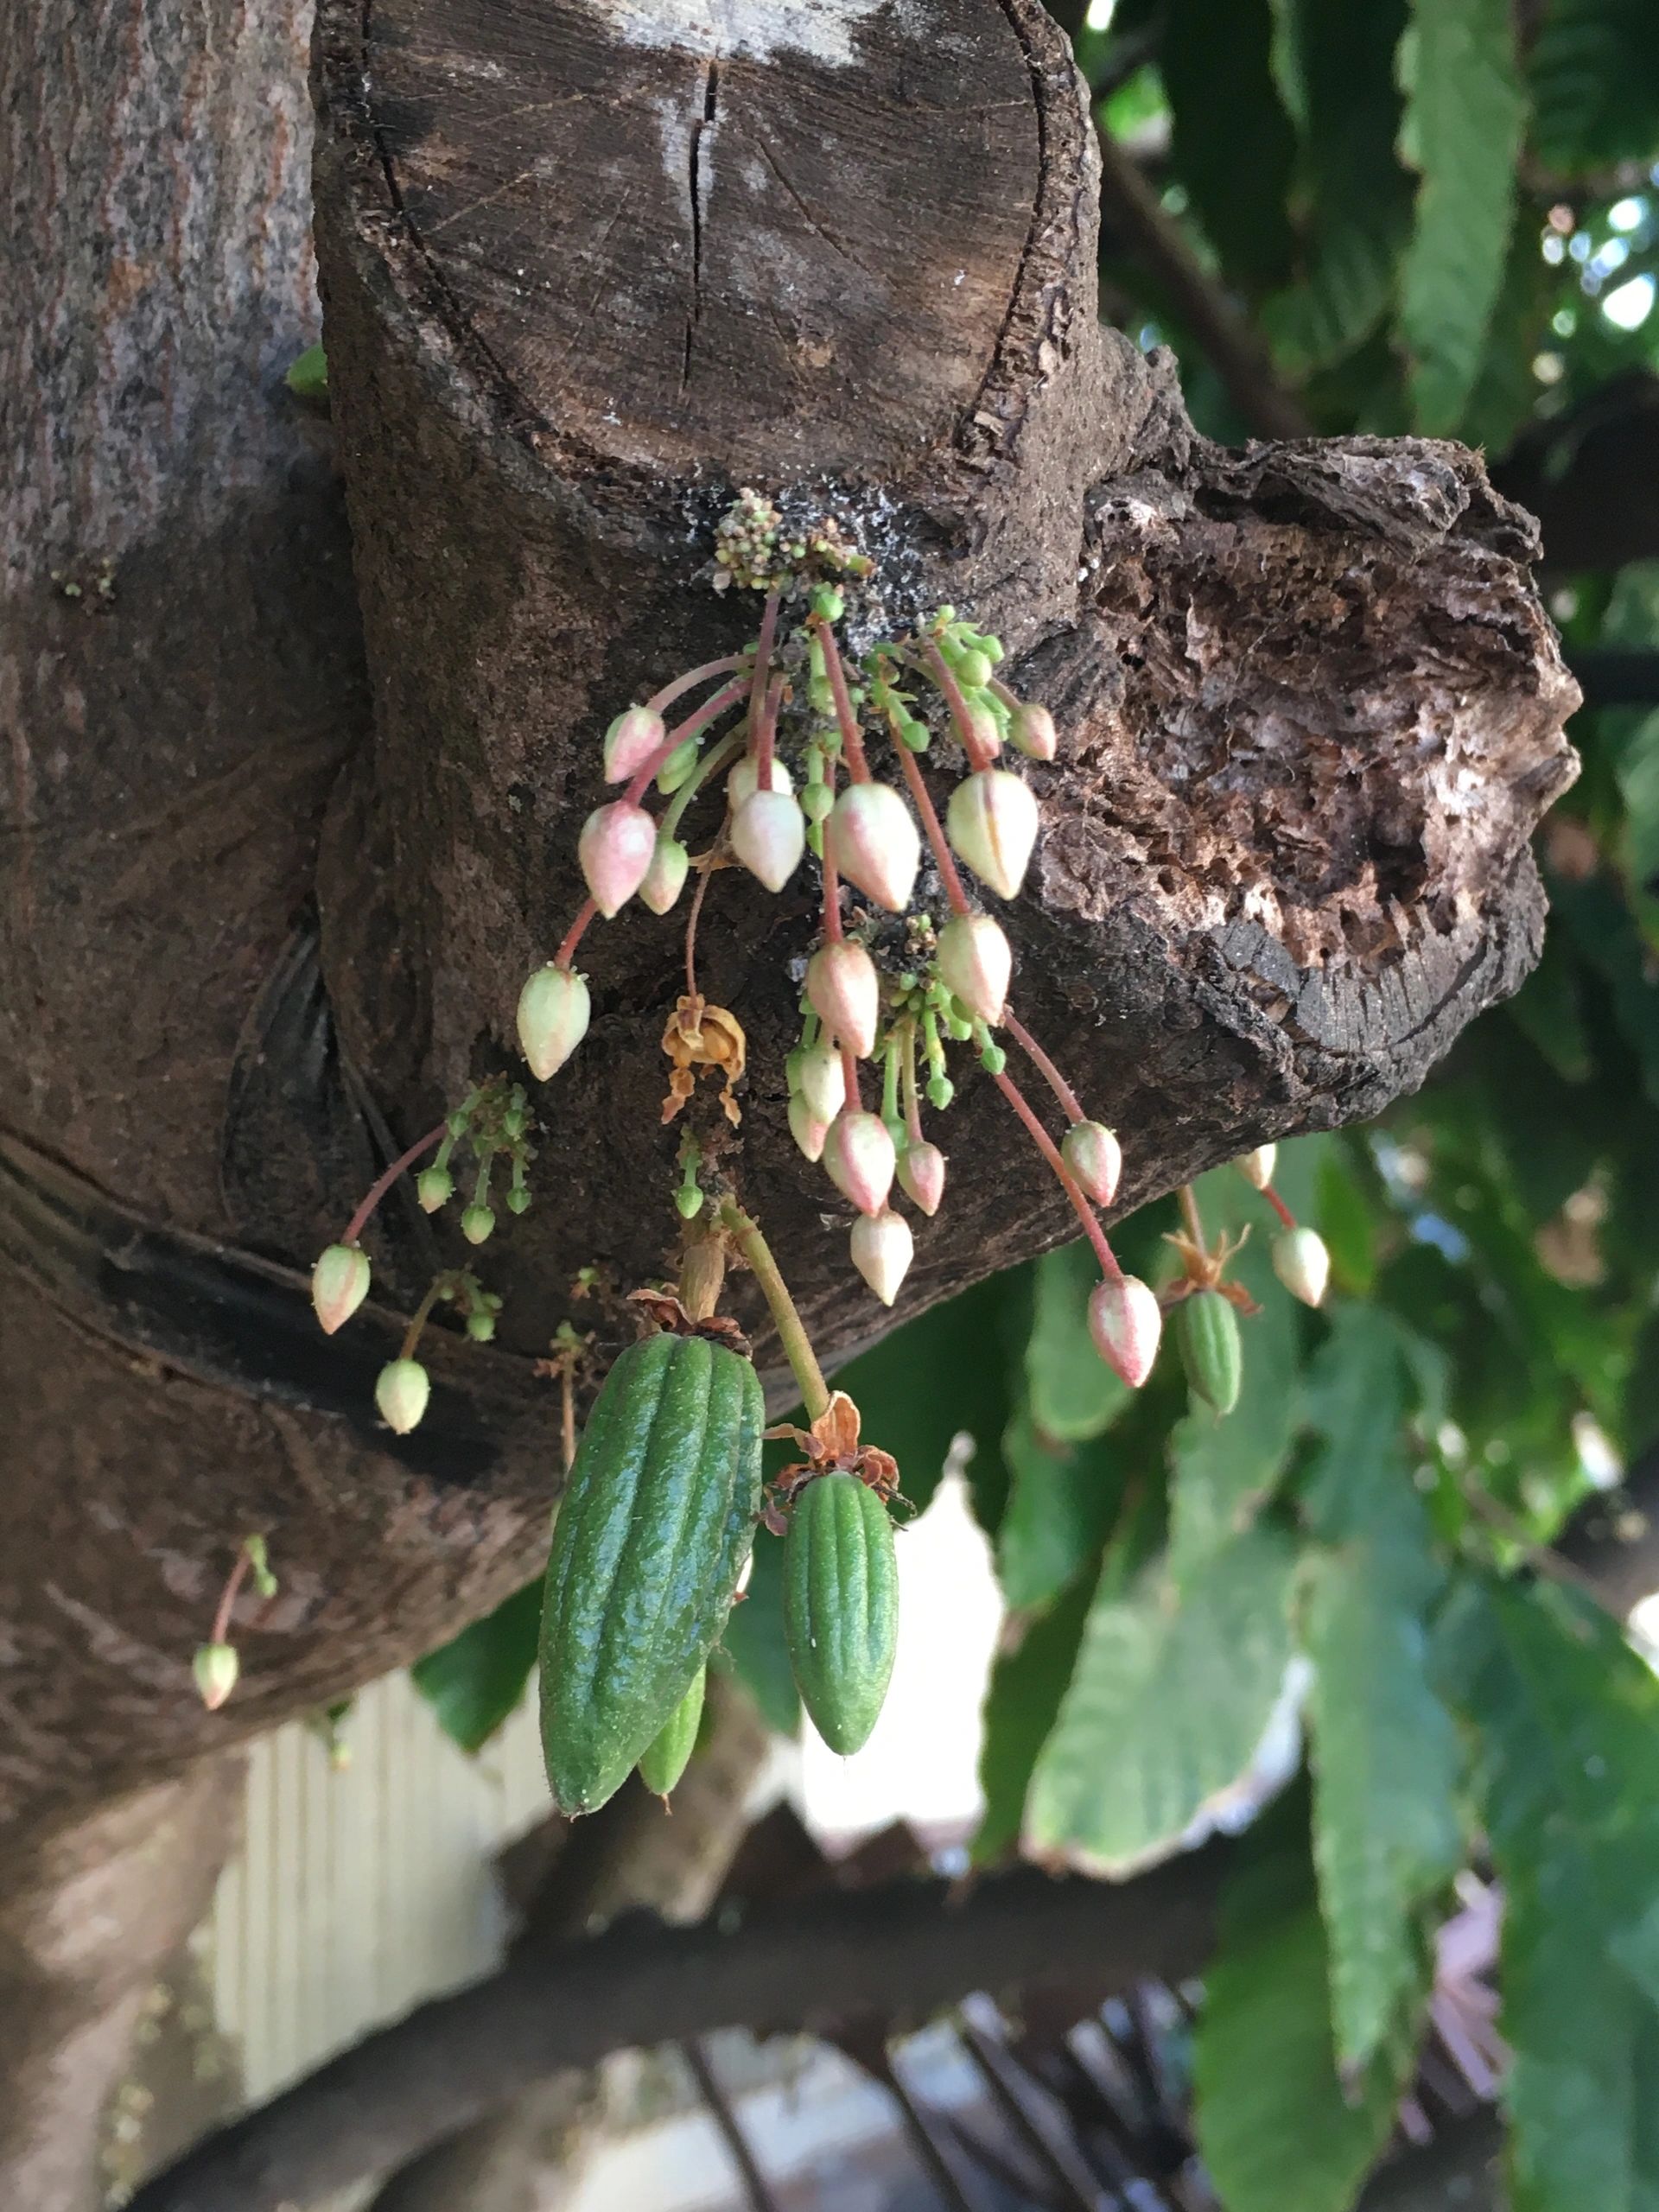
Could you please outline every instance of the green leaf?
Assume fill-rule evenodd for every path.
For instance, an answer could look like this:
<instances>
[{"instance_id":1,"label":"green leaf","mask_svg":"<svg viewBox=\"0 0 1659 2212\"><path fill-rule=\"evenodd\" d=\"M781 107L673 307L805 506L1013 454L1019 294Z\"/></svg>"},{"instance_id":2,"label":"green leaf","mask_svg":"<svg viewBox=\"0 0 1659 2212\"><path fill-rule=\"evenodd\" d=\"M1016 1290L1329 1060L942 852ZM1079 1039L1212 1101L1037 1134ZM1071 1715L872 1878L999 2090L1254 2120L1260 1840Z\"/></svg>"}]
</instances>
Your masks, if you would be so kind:
<instances>
[{"instance_id":1,"label":"green leaf","mask_svg":"<svg viewBox=\"0 0 1659 2212\"><path fill-rule=\"evenodd\" d=\"M1587 881L1552 886L1552 906L1579 952L1605 983L1619 1031L1639 1064L1643 1087L1649 1103L1659 1107L1659 985L1651 978L1641 936L1629 911L1603 877Z\"/></svg>"},{"instance_id":2,"label":"green leaf","mask_svg":"<svg viewBox=\"0 0 1659 2212\"><path fill-rule=\"evenodd\" d=\"M1503 2093L1510 2120L1513 2212L1655 2212L1659 2204L1659 2023L1651 2007L1605 1954L1598 1914L1588 1898L1585 1871L1570 1851L1506 1877L1502 1967L1503 2000L1500 2026L1512 2054Z\"/></svg>"},{"instance_id":3,"label":"green leaf","mask_svg":"<svg viewBox=\"0 0 1659 2212\"><path fill-rule=\"evenodd\" d=\"M1455 1592L1439 1643L1447 1675L1478 1733L1478 1784L1495 1859L1506 1891L1501 2027L1514 2056L1505 2093L1512 2120L1516 2212L1655 2212L1659 2198L1659 1683L1612 1621L1590 1603L1546 1585L1507 1586L1467 1577Z\"/></svg>"},{"instance_id":4,"label":"green leaf","mask_svg":"<svg viewBox=\"0 0 1659 2212\"><path fill-rule=\"evenodd\" d=\"M1410 388L1417 428L1430 435L1450 435L1459 428L1480 372L1489 327L1503 282L1516 208L1516 175L1527 107L1516 66L1510 0L1413 0L1412 29L1402 54L1408 99L1401 149L1420 175L1414 223L1402 270L1399 325L1414 364Z\"/></svg>"},{"instance_id":5,"label":"green leaf","mask_svg":"<svg viewBox=\"0 0 1659 2212\"><path fill-rule=\"evenodd\" d=\"M1625 738L1618 752L1615 777L1626 810L1622 847L1633 904L1645 918L1650 938L1659 896L1659 711L1645 715Z\"/></svg>"},{"instance_id":6,"label":"green leaf","mask_svg":"<svg viewBox=\"0 0 1659 2212\"><path fill-rule=\"evenodd\" d=\"M1050 1603L1094 1561L1108 1535L1122 1500L1123 1484L1120 1456L1103 1440L1084 1446L1068 1445L1039 1433L1027 1408L1017 1413L1003 1440L1003 1457L1010 1471L1012 1489L996 1538L998 1571L1008 1606L1018 1613Z\"/></svg>"},{"instance_id":7,"label":"green leaf","mask_svg":"<svg viewBox=\"0 0 1659 2212\"><path fill-rule=\"evenodd\" d=\"M1280 98L1272 71L1273 19L1268 0L1170 0L1160 50L1164 83L1172 114L1172 143L1175 169L1227 276L1255 291L1281 282L1289 274L1294 243L1287 207L1295 152L1295 134Z\"/></svg>"},{"instance_id":8,"label":"green leaf","mask_svg":"<svg viewBox=\"0 0 1659 2212\"><path fill-rule=\"evenodd\" d=\"M1390 303L1399 256L1410 225L1411 185L1395 149L1402 103L1394 77L1394 56L1405 20L1405 0L1281 0L1287 73L1300 88L1304 149L1302 169L1311 203L1312 245L1303 281L1269 302L1262 320L1281 365L1298 378L1338 360L1378 327Z\"/></svg>"},{"instance_id":9,"label":"green leaf","mask_svg":"<svg viewBox=\"0 0 1659 2212\"><path fill-rule=\"evenodd\" d=\"M323 343L318 342L307 348L294 361L285 373L284 381L288 389L296 397L307 402L326 402L328 390L327 361Z\"/></svg>"},{"instance_id":10,"label":"green leaf","mask_svg":"<svg viewBox=\"0 0 1659 2212\"><path fill-rule=\"evenodd\" d=\"M1129 1402L1132 1393L1096 1351L1088 1325L1088 1300L1100 1277L1100 1268L1086 1240L1047 1253L1035 1263L1033 1318L1024 1359L1031 1419L1044 1435L1064 1441L1087 1440L1103 1434Z\"/></svg>"},{"instance_id":11,"label":"green leaf","mask_svg":"<svg viewBox=\"0 0 1659 2212\"><path fill-rule=\"evenodd\" d=\"M1046 1614L1030 1622L1015 1648L997 1656L986 1698L979 1775L985 1808L970 1850L976 1865L988 1865L1003 1859L1018 1845L1031 1777L1042 1746L1052 1727L1071 1675L1092 1597L1087 1583L1077 1583Z\"/></svg>"},{"instance_id":12,"label":"green leaf","mask_svg":"<svg viewBox=\"0 0 1659 2212\"><path fill-rule=\"evenodd\" d=\"M931 1501L957 1433L966 1431L975 1441L968 1477L981 1521L992 1529L1000 1517L1008 1484L1000 1445L1018 1398L1017 1351L1029 1314L1030 1269L1021 1268L990 1278L917 1318L846 1364L834 1378L861 1409L863 1440L891 1452L898 1461L903 1493L920 1510Z\"/></svg>"},{"instance_id":13,"label":"green leaf","mask_svg":"<svg viewBox=\"0 0 1659 2212\"><path fill-rule=\"evenodd\" d=\"M1421 1561L1395 1560L1387 1544L1370 1542L1318 1555L1309 1563L1305 1648L1315 1670L1308 1713L1315 1783L1315 1848L1320 1900L1332 1953L1332 1999L1338 2054L1344 2068L1365 2064L1382 2043L1418 1978L1419 1916L1461 1863L1462 1839L1458 1812L1459 1751L1452 1720L1427 1680L1426 1635L1418 1606Z\"/></svg>"},{"instance_id":14,"label":"green leaf","mask_svg":"<svg viewBox=\"0 0 1659 2212\"><path fill-rule=\"evenodd\" d=\"M1025 1839L1029 1853L1115 1878L1172 1851L1200 1819L1211 1819L1235 1796L1281 1707L1293 1652L1289 1611L1294 1560L1289 1544L1274 1530L1260 1527L1206 1552L1179 1587L1166 1568L1153 1567L1123 1596L1104 1580L1092 1605L1072 1681L1035 1768Z\"/></svg>"},{"instance_id":15,"label":"green leaf","mask_svg":"<svg viewBox=\"0 0 1659 2212\"><path fill-rule=\"evenodd\" d=\"M444 1645L416 1662L410 1671L415 1687L429 1703L442 1730L466 1751L476 1754L513 1712L523 1696L537 1661L543 1584L538 1576Z\"/></svg>"},{"instance_id":16,"label":"green leaf","mask_svg":"<svg viewBox=\"0 0 1659 2212\"><path fill-rule=\"evenodd\" d=\"M1377 1262L1378 1211L1374 1209L1360 1177L1344 1150L1334 1147L1323 1161L1319 1176L1314 1220L1332 1255L1333 1281L1341 1290L1363 1297L1375 1288Z\"/></svg>"},{"instance_id":17,"label":"green leaf","mask_svg":"<svg viewBox=\"0 0 1659 2212\"><path fill-rule=\"evenodd\" d=\"M1586 1083L1593 1072L1578 967L1564 938L1555 931L1548 931L1540 963L1504 1013L1559 1077L1573 1085Z\"/></svg>"},{"instance_id":18,"label":"green leaf","mask_svg":"<svg viewBox=\"0 0 1659 2212\"><path fill-rule=\"evenodd\" d=\"M1458 1808L1460 1754L1452 1723L1430 1681L1424 1613L1441 1580L1406 1452L1405 1413L1412 1390L1404 1333L1389 1315L1363 1307L1341 1309L1309 1376L1308 1409L1323 1441L1301 1489L1304 1515L1319 1539L1306 1558L1306 1648L1315 1674L1308 1707L1315 1790L1314 1852L1332 1961L1332 1999L1338 2050L1344 2067L1363 2066L1380 2047L1417 1980L1420 1913L1460 1863L1462 1839Z\"/></svg>"},{"instance_id":19,"label":"green leaf","mask_svg":"<svg viewBox=\"0 0 1659 2212\"><path fill-rule=\"evenodd\" d=\"M783 1541L762 1529L756 1533L748 1584L743 1599L733 1607L721 1644L769 1726L783 1736L794 1736L799 1726L800 1704L787 1649L783 1605Z\"/></svg>"},{"instance_id":20,"label":"green leaf","mask_svg":"<svg viewBox=\"0 0 1659 2212\"><path fill-rule=\"evenodd\" d=\"M1577 175L1627 160L1650 161L1659 153L1659 45L1650 0L1549 0L1529 54L1529 75L1536 116L1535 136L1539 156L1553 168Z\"/></svg>"},{"instance_id":21,"label":"green leaf","mask_svg":"<svg viewBox=\"0 0 1659 2212\"><path fill-rule=\"evenodd\" d=\"M1286 1820L1273 1820L1245 1845L1246 1861L1223 1898L1217 1956L1208 1973L1194 2046L1197 2135L1204 2158L1228 2212L1349 2212L1362 2179L1388 2139L1395 2105L1413 2064L1412 2005L1403 2006L1386 2045L1350 2090L1338 2075L1329 2017L1326 1943L1304 1847L1285 1847ZM1414 2000L1426 1979L1421 1961Z\"/></svg>"}]
</instances>

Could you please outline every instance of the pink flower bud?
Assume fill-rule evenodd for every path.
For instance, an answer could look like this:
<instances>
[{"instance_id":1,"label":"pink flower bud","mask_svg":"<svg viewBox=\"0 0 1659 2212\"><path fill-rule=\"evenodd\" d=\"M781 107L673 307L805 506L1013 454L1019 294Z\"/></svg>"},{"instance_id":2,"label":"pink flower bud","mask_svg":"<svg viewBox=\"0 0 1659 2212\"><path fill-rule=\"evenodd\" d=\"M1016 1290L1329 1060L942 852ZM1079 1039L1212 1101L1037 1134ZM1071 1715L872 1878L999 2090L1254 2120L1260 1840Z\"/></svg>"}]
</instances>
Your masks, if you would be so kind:
<instances>
[{"instance_id":1,"label":"pink flower bud","mask_svg":"<svg viewBox=\"0 0 1659 2212\"><path fill-rule=\"evenodd\" d=\"M361 1305L370 1287L371 1269L367 1255L357 1247L337 1243L326 1249L315 1265L312 1280L312 1300L323 1332L332 1335L348 1320Z\"/></svg>"},{"instance_id":2,"label":"pink flower bud","mask_svg":"<svg viewBox=\"0 0 1659 2212\"><path fill-rule=\"evenodd\" d=\"M523 988L517 1009L517 1026L521 1048L532 1073L540 1080L549 1080L564 1064L586 1034L590 1017L590 997L585 979L575 970L549 963L534 971Z\"/></svg>"},{"instance_id":3,"label":"pink flower bud","mask_svg":"<svg viewBox=\"0 0 1659 2212\"><path fill-rule=\"evenodd\" d=\"M1046 707L1036 702L1022 702L1011 712L1009 736L1015 747L1028 757L1046 762L1055 759L1058 743L1052 717Z\"/></svg>"},{"instance_id":4,"label":"pink flower bud","mask_svg":"<svg viewBox=\"0 0 1659 2212\"><path fill-rule=\"evenodd\" d=\"M853 1225L850 1240L851 1256L855 1268L880 1301L891 1307L911 1264L914 1250L912 1231L904 1218L889 1209L873 1216L861 1216Z\"/></svg>"},{"instance_id":5,"label":"pink flower bud","mask_svg":"<svg viewBox=\"0 0 1659 2212\"><path fill-rule=\"evenodd\" d=\"M952 792L947 808L947 835L955 851L997 895L1012 899L1021 887L1038 833L1040 821L1036 800L1024 782L1010 771L991 769L969 775Z\"/></svg>"},{"instance_id":6,"label":"pink flower bud","mask_svg":"<svg viewBox=\"0 0 1659 2212\"><path fill-rule=\"evenodd\" d=\"M1313 1308L1320 1305L1328 1285L1331 1256L1321 1237L1311 1229L1300 1227L1284 1232L1274 1241L1271 1261L1277 1277L1292 1295Z\"/></svg>"},{"instance_id":7,"label":"pink flower bud","mask_svg":"<svg viewBox=\"0 0 1659 2212\"><path fill-rule=\"evenodd\" d=\"M1001 753L1003 741L1001 728L994 712L982 700L969 698L964 700L968 725L982 750L994 758Z\"/></svg>"},{"instance_id":8,"label":"pink flower bud","mask_svg":"<svg viewBox=\"0 0 1659 2212\"><path fill-rule=\"evenodd\" d=\"M374 1390L377 1407L390 1427L398 1435L408 1433L419 1423L427 1408L430 1387L429 1377L423 1364L413 1359L400 1357L387 1363L380 1371Z\"/></svg>"},{"instance_id":9,"label":"pink flower bud","mask_svg":"<svg viewBox=\"0 0 1659 2212\"><path fill-rule=\"evenodd\" d=\"M781 791L756 791L745 798L733 817L730 833L731 849L740 862L772 893L780 892L800 863L804 852L805 821L797 800Z\"/></svg>"},{"instance_id":10,"label":"pink flower bud","mask_svg":"<svg viewBox=\"0 0 1659 2212\"><path fill-rule=\"evenodd\" d=\"M861 1058L869 1057L874 1049L880 1015L880 982L874 961L864 946L849 939L824 944L809 960L806 975L807 999L832 1037Z\"/></svg>"},{"instance_id":11,"label":"pink flower bud","mask_svg":"<svg viewBox=\"0 0 1659 2212\"><path fill-rule=\"evenodd\" d=\"M954 917L939 932L937 950L938 970L945 985L971 1014L992 1024L1001 1020L1011 974L1012 951L1004 931L992 917L982 913Z\"/></svg>"},{"instance_id":12,"label":"pink flower bud","mask_svg":"<svg viewBox=\"0 0 1659 2212\"><path fill-rule=\"evenodd\" d=\"M207 1710L213 1713L224 1706L232 1693L239 1675L239 1657L234 1646L223 1643L213 1643L198 1647L193 1657L193 1672L200 1699Z\"/></svg>"},{"instance_id":13,"label":"pink flower bud","mask_svg":"<svg viewBox=\"0 0 1659 2212\"><path fill-rule=\"evenodd\" d=\"M753 754L747 754L730 770L726 786L729 804L734 812L760 788L758 765ZM768 788L775 792L791 793L793 787L790 774L784 763L774 756L771 766L771 779Z\"/></svg>"},{"instance_id":14,"label":"pink flower bud","mask_svg":"<svg viewBox=\"0 0 1659 2212\"><path fill-rule=\"evenodd\" d=\"M635 705L617 716L609 726L604 741L604 773L607 782L626 781L635 775L664 747L667 734L664 720L658 712Z\"/></svg>"},{"instance_id":15,"label":"pink flower bud","mask_svg":"<svg viewBox=\"0 0 1659 2212\"><path fill-rule=\"evenodd\" d=\"M1272 1182L1276 1160L1276 1145L1270 1144L1259 1147L1236 1159L1233 1164L1244 1180L1253 1188L1260 1192L1266 1191Z\"/></svg>"},{"instance_id":16,"label":"pink flower bud","mask_svg":"<svg viewBox=\"0 0 1659 2212\"><path fill-rule=\"evenodd\" d=\"M896 1173L901 1187L922 1211L930 1217L935 1215L942 1200L945 1178L946 1160L938 1147L925 1141L915 1141L899 1154Z\"/></svg>"},{"instance_id":17,"label":"pink flower bud","mask_svg":"<svg viewBox=\"0 0 1659 2212\"><path fill-rule=\"evenodd\" d=\"M1109 1206L1116 1194L1122 1171L1122 1154L1118 1140L1111 1130L1095 1121L1083 1121L1071 1126L1060 1147L1065 1164L1088 1198L1098 1206Z\"/></svg>"},{"instance_id":18,"label":"pink flower bud","mask_svg":"<svg viewBox=\"0 0 1659 2212\"><path fill-rule=\"evenodd\" d=\"M915 822L898 791L883 784L868 782L849 785L840 793L824 826L826 855L849 881L887 911L901 913L908 904L919 863L920 837Z\"/></svg>"},{"instance_id":19,"label":"pink flower bud","mask_svg":"<svg viewBox=\"0 0 1659 2212\"><path fill-rule=\"evenodd\" d=\"M787 1111L788 1124L791 1136L807 1161L816 1164L822 1159L828 1131L828 1123L814 1115L810 1103L804 1095L798 1092L790 1097Z\"/></svg>"},{"instance_id":20,"label":"pink flower bud","mask_svg":"<svg viewBox=\"0 0 1659 2212\"><path fill-rule=\"evenodd\" d=\"M578 858L585 880L601 914L609 919L636 893L649 870L658 838L653 818L645 810L624 799L601 806L588 816L578 837Z\"/></svg>"},{"instance_id":21,"label":"pink flower bud","mask_svg":"<svg viewBox=\"0 0 1659 2212\"><path fill-rule=\"evenodd\" d=\"M1161 1332L1161 1314L1155 1295L1145 1282L1133 1276L1103 1279L1091 1294L1089 1305L1089 1324L1093 1342L1102 1358L1133 1389L1145 1382L1154 1363Z\"/></svg>"},{"instance_id":22,"label":"pink flower bud","mask_svg":"<svg viewBox=\"0 0 1659 2212\"><path fill-rule=\"evenodd\" d=\"M830 1125L823 1153L823 1164L839 1192L863 1214L874 1217L886 1206L897 1165L893 1138L880 1115L854 1109L842 1110Z\"/></svg>"},{"instance_id":23,"label":"pink flower bud","mask_svg":"<svg viewBox=\"0 0 1659 2212\"><path fill-rule=\"evenodd\" d=\"M798 1067L798 1089L814 1117L827 1123L835 1118L845 1103L844 1070L840 1052L824 1039L801 1054Z\"/></svg>"},{"instance_id":24,"label":"pink flower bud","mask_svg":"<svg viewBox=\"0 0 1659 2212\"><path fill-rule=\"evenodd\" d=\"M652 861L638 893L643 903L655 914L666 914L677 903L689 868L689 853L684 844L672 836L659 835L656 842Z\"/></svg>"}]
</instances>

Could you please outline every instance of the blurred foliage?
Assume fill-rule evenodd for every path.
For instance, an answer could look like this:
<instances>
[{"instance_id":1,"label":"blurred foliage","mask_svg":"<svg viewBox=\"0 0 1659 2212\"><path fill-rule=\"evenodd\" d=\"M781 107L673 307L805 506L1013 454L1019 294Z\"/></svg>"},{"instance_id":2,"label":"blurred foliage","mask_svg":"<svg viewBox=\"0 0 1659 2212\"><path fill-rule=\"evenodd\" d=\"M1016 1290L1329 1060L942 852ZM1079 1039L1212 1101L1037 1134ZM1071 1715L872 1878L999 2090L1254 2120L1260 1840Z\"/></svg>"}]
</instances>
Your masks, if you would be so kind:
<instances>
[{"instance_id":1,"label":"blurred foliage","mask_svg":"<svg viewBox=\"0 0 1659 2212\"><path fill-rule=\"evenodd\" d=\"M1373 1127L1283 1147L1277 1189L1332 1248L1334 1289L1320 1314L1292 1306L1267 1268L1268 1203L1225 1169L1197 1192L1211 1230L1252 1229L1234 1270L1262 1309L1244 1323L1245 1389L1226 1421L1192 1404L1173 1357L1132 1397L1092 1354L1082 1314L1094 1269L1085 1248L1058 1251L938 1308L860 1358L841 1376L922 1508L965 1431L969 1485L1010 1608L987 1701L979 1864L1016 1852L1116 1875L1247 1816L1256 1798L1306 1770L1254 1828L1229 1905L1195 2046L1198 2132L1228 2212L1344 2212L1388 2135L1428 1993L1431 1935L1465 1864L1493 1865L1506 1888L1503 1982L1516 2212L1634 2212L1659 2200L1659 1684L1614 1624L1539 1572L1542 1548L1591 1489L1659 1441L1659 703L1578 716L1585 772L1539 840L1554 914L1543 962L1517 998L1477 1025L1428 1087ZM1319 431L1454 435L1501 454L1562 431L1547 468L1572 467L1574 411L1659 359L1659 21L1649 0L1097 0L1075 41L1101 119L1141 161L1190 250ZM510 1706L533 1658L533 1621L518 1597L417 1672L451 1732L474 1745ZM1107 215L1103 294L1139 344L1173 346L1198 427L1235 441L1248 429L1192 334L1168 316L1158 272L1120 258ZM1659 561L1545 578L1568 648L1659 649ZM777 1543L762 1535L750 1599L734 1612L726 1652L779 1728L798 1715L776 1619ZM1125 1265L1154 1279L1170 1273L1168 1200L1120 1232Z\"/></svg>"}]
</instances>

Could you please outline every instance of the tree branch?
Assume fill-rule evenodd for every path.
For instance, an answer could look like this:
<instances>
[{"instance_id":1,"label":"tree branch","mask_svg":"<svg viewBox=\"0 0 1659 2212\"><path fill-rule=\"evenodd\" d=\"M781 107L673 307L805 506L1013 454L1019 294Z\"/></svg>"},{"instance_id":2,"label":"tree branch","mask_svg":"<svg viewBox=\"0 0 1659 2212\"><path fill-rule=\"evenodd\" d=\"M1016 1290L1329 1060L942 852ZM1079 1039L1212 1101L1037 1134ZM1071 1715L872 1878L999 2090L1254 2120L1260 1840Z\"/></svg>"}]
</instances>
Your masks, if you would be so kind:
<instances>
[{"instance_id":1,"label":"tree branch","mask_svg":"<svg viewBox=\"0 0 1659 2212\"><path fill-rule=\"evenodd\" d=\"M128 2212L270 2212L317 2198L411 2154L557 2069L592 2066L609 2052L744 2025L762 2032L811 2029L861 2010L917 2018L978 1988L999 1989L1058 1974L1116 1991L1140 1980L1182 1980L1200 1967L1211 1942L1213 1910L1232 1847L1214 1844L1120 1886L1020 1871L988 1879L963 1897L944 1883L905 1880L676 1929L629 1918L590 1942L522 1958L469 1989L426 2005L327 2065L258 2111L215 2133L137 2191Z\"/></svg>"}]
</instances>

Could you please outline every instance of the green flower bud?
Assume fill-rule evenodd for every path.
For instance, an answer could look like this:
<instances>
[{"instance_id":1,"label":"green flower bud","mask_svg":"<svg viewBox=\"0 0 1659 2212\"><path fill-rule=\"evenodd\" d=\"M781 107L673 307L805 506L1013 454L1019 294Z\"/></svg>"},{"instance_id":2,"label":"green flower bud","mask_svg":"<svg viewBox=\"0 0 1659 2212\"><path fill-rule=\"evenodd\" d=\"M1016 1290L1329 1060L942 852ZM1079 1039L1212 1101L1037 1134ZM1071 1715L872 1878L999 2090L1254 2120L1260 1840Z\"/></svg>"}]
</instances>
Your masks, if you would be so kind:
<instances>
[{"instance_id":1,"label":"green flower bud","mask_svg":"<svg viewBox=\"0 0 1659 2212\"><path fill-rule=\"evenodd\" d=\"M483 1204L474 1203L468 1205L462 1213L461 1225L463 1236L474 1245L482 1245L493 1232L495 1219L492 1208Z\"/></svg>"},{"instance_id":2,"label":"green flower bud","mask_svg":"<svg viewBox=\"0 0 1659 2212\"><path fill-rule=\"evenodd\" d=\"M454 1195L454 1185L453 1177L447 1169L431 1166L423 1171L416 1179L416 1195L422 1209L429 1214L436 1212Z\"/></svg>"},{"instance_id":3,"label":"green flower bud","mask_svg":"<svg viewBox=\"0 0 1659 2212\"><path fill-rule=\"evenodd\" d=\"M420 1421L428 1406L431 1382L425 1368L415 1359L400 1357L387 1363L381 1370L375 1387L376 1406L390 1427L399 1435L410 1433Z\"/></svg>"},{"instance_id":4,"label":"green flower bud","mask_svg":"<svg viewBox=\"0 0 1659 2212\"><path fill-rule=\"evenodd\" d=\"M371 1283L370 1261L359 1247L337 1244L328 1247L316 1262L312 1276L312 1299L318 1319L325 1333L333 1334L349 1319L363 1302Z\"/></svg>"},{"instance_id":5,"label":"green flower bud","mask_svg":"<svg viewBox=\"0 0 1659 2212\"><path fill-rule=\"evenodd\" d=\"M208 1712L217 1711L227 1701L239 1676L239 1657L235 1647L226 1643L212 1643L199 1647L193 1656L193 1672L202 1703Z\"/></svg>"}]
</instances>

